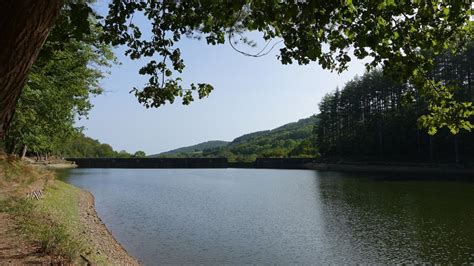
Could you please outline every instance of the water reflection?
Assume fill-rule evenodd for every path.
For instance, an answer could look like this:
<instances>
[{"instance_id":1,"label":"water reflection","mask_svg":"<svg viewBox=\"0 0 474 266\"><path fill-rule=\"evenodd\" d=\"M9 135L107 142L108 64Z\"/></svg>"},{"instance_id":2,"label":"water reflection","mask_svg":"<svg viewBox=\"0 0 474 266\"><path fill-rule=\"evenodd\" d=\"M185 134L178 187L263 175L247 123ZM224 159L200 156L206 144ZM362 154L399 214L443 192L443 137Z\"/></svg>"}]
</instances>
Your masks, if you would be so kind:
<instances>
[{"instance_id":1,"label":"water reflection","mask_svg":"<svg viewBox=\"0 0 474 266\"><path fill-rule=\"evenodd\" d=\"M327 239L336 239L336 244L347 241L347 249L357 254L365 254L360 262L401 263L472 263L474 259L474 205L473 184L468 182L424 181L414 181L387 179L383 178L375 179L362 176L333 173L320 173L319 184L324 220L327 227L323 230L334 237L328 236ZM337 240L339 237L345 241Z\"/></svg>"},{"instance_id":2,"label":"water reflection","mask_svg":"<svg viewBox=\"0 0 474 266\"><path fill-rule=\"evenodd\" d=\"M303 263L414 263L418 262L461 263L474 261L474 205L474 183L438 181L434 180L414 181L387 179L327 172L287 170L219 169L75 169L64 175L67 181L91 191L95 196L98 213L120 242L134 255L147 264L166 263L201 263L210 264L233 263L273 263L280 264Z\"/></svg>"}]
</instances>

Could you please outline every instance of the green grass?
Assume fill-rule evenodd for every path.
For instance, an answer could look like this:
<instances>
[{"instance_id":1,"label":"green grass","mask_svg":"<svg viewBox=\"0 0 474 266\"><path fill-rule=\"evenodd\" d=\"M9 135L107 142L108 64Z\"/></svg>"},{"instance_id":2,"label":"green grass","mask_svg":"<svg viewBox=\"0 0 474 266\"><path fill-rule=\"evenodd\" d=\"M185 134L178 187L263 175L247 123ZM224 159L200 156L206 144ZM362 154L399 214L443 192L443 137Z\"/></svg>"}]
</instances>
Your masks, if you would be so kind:
<instances>
[{"instance_id":1,"label":"green grass","mask_svg":"<svg viewBox=\"0 0 474 266\"><path fill-rule=\"evenodd\" d=\"M78 188L55 179L54 172L34 166L0 152L0 212L7 212L14 218L18 232L28 241L38 244L41 252L57 258L59 262L78 264L84 264L83 256L95 264L108 264L105 256L96 252L98 249L89 241L80 217L78 202L82 197L82 191ZM44 187L43 196L41 200L25 199L26 194Z\"/></svg>"},{"instance_id":2,"label":"green grass","mask_svg":"<svg viewBox=\"0 0 474 266\"><path fill-rule=\"evenodd\" d=\"M46 253L50 253L62 256L68 260L72 260L85 251L85 247L83 242L78 235L78 230L80 226L77 207L78 189L59 181L55 181L53 185L48 187L45 192L45 196L43 200L35 202L36 212L41 223L33 223L33 230L29 230L34 236L37 231L41 245Z\"/></svg>"},{"instance_id":3,"label":"green grass","mask_svg":"<svg viewBox=\"0 0 474 266\"><path fill-rule=\"evenodd\" d=\"M34 200L16 199L3 200L0 204L0 211L7 212L13 214L18 223L20 232L27 240L37 242L40 246L42 252L55 256L65 261L74 262L80 262L80 254L88 254L87 258L97 264L106 264L106 258L101 255L89 251L93 249L83 235L83 231L78 212L77 201L81 191L77 188L60 181L56 180L44 191L44 198L38 201Z\"/></svg>"}]
</instances>

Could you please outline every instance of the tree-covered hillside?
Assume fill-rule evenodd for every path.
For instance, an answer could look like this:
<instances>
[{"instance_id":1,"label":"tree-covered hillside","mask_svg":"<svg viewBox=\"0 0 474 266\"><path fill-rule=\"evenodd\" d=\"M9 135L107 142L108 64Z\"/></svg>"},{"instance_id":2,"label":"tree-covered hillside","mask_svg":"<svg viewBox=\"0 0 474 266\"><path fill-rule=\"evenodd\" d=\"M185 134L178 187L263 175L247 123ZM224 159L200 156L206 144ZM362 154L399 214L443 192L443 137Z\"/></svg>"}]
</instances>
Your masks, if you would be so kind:
<instances>
[{"instance_id":1,"label":"tree-covered hillside","mask_svg":"<svg viewBox=\"0 0 474 266\"><path fill-rule=\"evenodd\" d=\"M209 141L190 146L183 147L165 152L148 156L149 157L175 157L181 155L179 154L196 153L200 153L204 150L208 149L219 148L225 146L229 143L228 141L212 140L214 141Z\"/></svg>"},{"instance_id":2,"label":"tree-covered hillside","mask_svg":"<svg viewBox=\"0 0 474 266\"><path fill-rule=\"evenodd\" d=\"M204 150L203 156L218 157L225 157L230 160L241 161L252 161L259 157L313 157L317 155L317 151L314 145L315 141L313 131L318 120L316 115L308 118L299 120L300 121L287 124L272 130L256 132L244 135L235 139L227 146L217 149Z\"/></svg>"},{"instance_id":3,"label":"tree-covered hillside","mask_svg":"<svg viewBox=\"0 0 474 266\"><path fill-rule=\"evenodd\" d=\"M82 133L78 132L64 142L63 143L57 152L57 154L63 157L68 158L125 158L133 156L125 151L115 151L111 145L103 143L95 139L86 136Z\"/></svg>"},{"instance_id":4,"label":"tree-covered hillside","mask_svg":"<svg viewBox=\"0 0 474 266\"><path fill-rule=\"evenodd\" d=\"M179 152L171 153L172 151L157 156L160 157L225 157L232 161L252 161L259 157L313 157L317 155L317 151L314 145L315 141L314 136L314 128L318 120L316 116L311 117L281 126L272 130L260 131L243 135L224 145L218 147L202 148L210 143L207 142L192 146L173 150ZM200 147L200 149L195 148Z\"/></svg>"}]
</instances>

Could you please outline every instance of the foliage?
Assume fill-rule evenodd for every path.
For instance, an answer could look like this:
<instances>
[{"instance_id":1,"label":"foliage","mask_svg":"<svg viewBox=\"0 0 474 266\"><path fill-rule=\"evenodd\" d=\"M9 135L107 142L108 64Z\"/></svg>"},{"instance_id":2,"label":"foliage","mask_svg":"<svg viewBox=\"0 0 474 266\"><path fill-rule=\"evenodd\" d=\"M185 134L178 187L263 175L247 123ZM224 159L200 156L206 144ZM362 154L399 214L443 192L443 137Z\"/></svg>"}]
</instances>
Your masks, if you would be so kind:
<instances>
[{"instance_id":1,"label":"foliage","mask_svg":"<svg viewBox=\"0 0 474 266\"><path fill-rule=\"evenodd\" d=\"M92 17L86 17L91 23L85 28L78 29L74 23L75 19L71 14L77 14L80 10L77 4L69 3L64 8L55 26L49 36L31 71L16 108L16 113L6 137L6 145L11 153L19 152L24 147L28 147L31 152L44 154L57 151L62 148L64 141L68 140L79 129L73 128L76 118L86 116L91 107L90 98L103 92L99 82L104 76L104 70L114 61L114 57L109 46L99 42L100 29L96 27Z\"/></svg>"},{"instance_id":2,"label":"foliage","mask_svg":"<svg viewBox=\"0 0 474 266\"><path fill-rule=\"evenodd\" d=\"M41 201L35 202L23 199L15 199L11 198L0 201L0 213L5 212L14 215L18 228L16 228L26 240L34 242L38 244L39 252L52 255L58 259L57 262L61 264L66 262L74 264L82 263L81 254L90 254L87 258L96 263L103 264L107 262L106 258L101 254L94 252L98 249L84 238L84 230L83 226L78 215L77 204L79 193L81 193L79 189L65 183L55 180L53 186L48 187L45 191L45 196Z\"/></svg>"},{"instance_id":3,"label":"foliage","mask_svg":"<svg viewBox=\"0 0 474 266\"><path fill-rule=\"evenodd\" d=\"M123 150L120 151L115 153L116 154L112 157L119 158L130 158L131 156L127 151ZM87 157L91 157L89 156L84 156Z\"/></svg>"},{"instance_id":4,"label":"foliage","mask_svg":"<svg viewBox=\"0 0 474 266\"><path fill-rule=\"evenodd\" d=\"M189 150L188 147L177 149L178 153L167 153L159 155L159 157L224 157L232 161L253 161L258 157L313 157L317 155L317 150L314 145L315 144L313 131L317 120L313 115L313 117L302 119L297 122L287 124L272 130L261 131L248 134L238 137L231 142L221 146L199 150L197 149ZM199 144L191 147L204 147L210 143L206 141L203 146Z\"/></svg>"},{"instance_id":5,"label":"foliage","mask_svg":"<svg viewBox=\"0 0 474 266\"><path fill-rule=\"evenodd\" d=\"M238 40L253 45L244 36L245 31L261 31L267 43L259 53L251 54L237 50L243 54L256 57L266 55L278 42L283 44L278 57L283 64L293 63L306 64L314 61L326 69L342 71L347 68L352 47L354 56L359 59L369 58L368 69L383 65L386 71L401 81L425 76L433 67L432 55L437 55L449 47L462 47L465 39L472 32L470 18L471 1L397 1L389 0L351 1L253 1L247 0L229 1L127 1L113 0L104 22L105 40L115 45L127 45L126 54L132 59L153 58L139 70L139 74L149 76L148 82L143 89L133 88L139 102L148 107L158 107L168 102L173 103L176 97L182 97L184 105L193 101L193 92L197 91L199 98L207 96L214 88L209 84L203 83L193 84L187 89L182 88L180 74L185 68L180 49L175 44L184 36L205 38L207 43L212 45L221 44L227 40L234 49ZM464 112L468 108L465 104L452 102L431 110L430 117L425 118L426 126L437 128L447 126L451 128L468 127L465 117L473 114ZM133 16L138 13L149 19L151 26L151 34L134 23ZM425 85L421 92L431 93L436 89ZM426 79L425 83L432 82Z\"/></svg>"},{"instance_id":6,"label":"foliage","mask_svg":"<svg viewBox=\"0 0 474 266\"><path fill-rule=\"evenodd\" d=\"M66 139L61 146L57 151L58 155L60 155L65 158L112 158L116 157L127 158L132 156L125 151L116 152L109 144L100 143L99 141L86 136L80 132L76 132L70 137Z\"/></svg>"},{"instance_id":7,"label":"foliage","mask_svg":"<svg viewBox=\"0 0 474 266\"><path fill-rule=\"evenodd\" d=\"M96 253L97 248L85 239L84 227L80 220L79 213L77 209L79 193L84 193L78 188L55 179L55 174L49 170L27 163L11 156L0 155L0 200L0 215L10 214L6 217L12 217L15 225L14 230L27 240L34 243L40 253L50 254L55 259L59 259L53 263L64 264L80 264L84 261L78 256L88 254L88 258L95 263L106 264L105 256ZM24 199L26 194L44 188L44 196L40 201Z\"/></svg>"},{"instance_id":8,"label":"foliage","mask_svg":"<svg viewBox=\"0 0 474 266\"><path fill-rule=\"evenodd\" d=\"M472 63L474 59L474 42L471 40L463 49L455 53L449 50L434 58L435 68L428 74L431 78L426 78L421 81L415 82L415 86L420 86L429 100L428 107L428 113L421 116L419 121L422 126L429 129L428 134L433 135L437 132L438 128L447 127L453 135L458 134L461 129L470 132L474 127L472 120L474 113L474 109L472 91L472 82L473 76Z\"/></svg>"},{"instance_id":9,"label":"foliage","mask_svg":"<svg viewBox=\"0 0 474 266\"><path fill-rule=\"evenodd\" d=\"M433 113L438 108L446 108L450 101L437 106L431 95L421 93L414 88L420 84L413 83L399 83L386 76L379 69L366 74L347 83L344 88L326 96L320 104L320 121L317 133L317 144L323 156L354 157L390 158L400 160L438 160L459 161L459 155L471 156L474 146L470 125L464 127L466 131L459 133L459 128L447 122L452 121L457 117L463 117L465 123L472 123L472 118L465 114L457 115L437 121L437 125L445 124L455 136L449 136L448 130L442 130L435 136L429 135L419 129L419 126L430 126L430 131L437 131L436 126L432 125L430 119L435 119ZM474 48L471 45L469 49L460 54L453 54L449 51L440 55L433 60L435 66L427 80L432 80L446 88L460 88L447 91L437 91L437 93L448 93L451 100L458 102L464 102L472 104L473 95L472 84L473 70L470 63L474 60L473 54Z\"/></svg>"},{"instance_id":10,"label":"foliage","mask_svg":"<svg viewBox=\"0 0 474 266\"><path fill-rule=\"evenodd\" d=\"M109 45L127 45L126 54L132 59L149 58L148 63L139 70L139 74L149 76L148 83L142 88L132 89L139 101L147 107L158 107L181 96L183 104L189 104L196 95L200 98L206 97L213 89L212 85L205 83L192 83L189 88L183 88L180 76L185 67L181 51L177 44L182 37L204 38L208 44L215 45L227 42L240 53L250 56L259 57L269 53L276 45L281 44L278 57L283 64L318 62L325 70L344 71L351 59L351 52L358 59L368 59L367 69L382 65L385 73L398 81L414 83L418 97L428 102L426 113L418 113L421 125L428 128L431 134L447 126L453 134L474 128L470 120L474 112L472 102L456 97L458 88L463 84L438 82L431 74L436 64L432 57L442 55L448 48L455 52L465 49L474 31L470 19L471 1L374 1L248 1L124 1L114 0L110 3L108 16L102 19L94 13L89 0L67 1L33 68L19 102L16 115L6 140L8 149L12 152L19 152L24 146L37 153L46 153L58 151L64 142L78 130L73 127L75 119L86 114L92 108L88 97L102 93L98 81L104 76L104 69L114 60ZM248 156L287 156L300 143L278 142L275 147L267 147L265 152L243 147L225 151L229 155L244 154ZM260 31L267 42L262 50L254 54L244 52L235 47L239 41L254 47L254 42L245 38L245 32ZM143 16L150 21L150 32L146 32L147 27L140 27L132 20L135 14ZM122 157L129 156L126 151L115 154ZM312 149L308 146L299 150L307 152Z\"/></svg>"},{"instance_id":11,"label":"foliage","mask_svg":"<svg viewBox=\"0 0 474 266\"><path fill-rule=\"evenodd\" d=\"M297 157L308 156L309 154L299 153L304 150L301 146L309 142L304 142L313 137L313 129L317 121L316 117L311 117L304 119L302 119L297 122L287 124L272 130L252 133L237 138L226 147L227 151L234 155L233 159L239 161L252 161L258 157ZM226 150L218 151L217 154L221 152L226 152ZM316 156L316 153L311 154L312 157ZM208 153L212 154L216 152L209 151Z\"/></svg>"},{"instance_id":12,"label":"foliage","mask_svg":"<svg viewBox=\"0 0 474 266\"><path fill-rule=\"evenodd\" d=\"M143 151L138 151L134 153L133 157L139 158L143 158L146 157L146 153Z\"/></svg>"},{"instance_id":13,"label":"foliage","mask_svg":"<svg viewBox=\"0 0 474 266\"><path fill-rule=\"evenodd\" d=\"M208 141L195 145L184 147L183 147L165 152L158 154L148 156L151 157L160 157L171 156L175 156L178 154L195 153L199 153L203 151L203 150L222 147L222 146L226 146L229 142L225 141L220 141L216 140L214 141Z\"/></svg>"}]
</instances>

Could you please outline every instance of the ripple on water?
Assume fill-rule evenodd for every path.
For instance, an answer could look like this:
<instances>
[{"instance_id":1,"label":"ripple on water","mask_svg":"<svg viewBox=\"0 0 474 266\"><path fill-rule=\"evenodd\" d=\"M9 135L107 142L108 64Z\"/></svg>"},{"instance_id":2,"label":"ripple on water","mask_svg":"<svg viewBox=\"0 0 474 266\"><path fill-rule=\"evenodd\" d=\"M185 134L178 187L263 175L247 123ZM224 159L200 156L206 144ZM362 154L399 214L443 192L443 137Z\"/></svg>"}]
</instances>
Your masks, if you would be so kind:
<instances>
[{"instance_id":1,"label":"ripple on water","mask_svg":"<svg viewBox=\"0 0 474 266\"><path fill-rule=\"evenodd\" d=\"M306 264L311 263L338 264L351 263L473 263L474 256L474 183L458 181L410 181L408 176L403 180L379 179L361 175L351 175L338 173L294 170L214 169L73 169L65 180L88 190L94 194L98 213L112 232L131 254L147 264L162 263L203 263L207 264L244 263Z\"/></svg>"}]
</instances>

